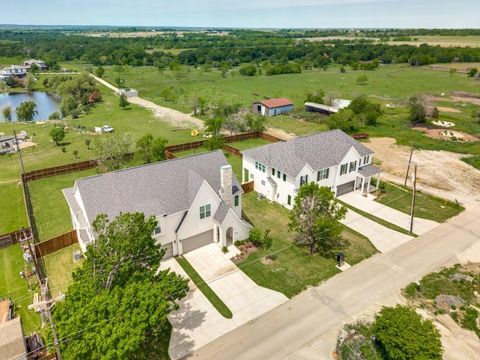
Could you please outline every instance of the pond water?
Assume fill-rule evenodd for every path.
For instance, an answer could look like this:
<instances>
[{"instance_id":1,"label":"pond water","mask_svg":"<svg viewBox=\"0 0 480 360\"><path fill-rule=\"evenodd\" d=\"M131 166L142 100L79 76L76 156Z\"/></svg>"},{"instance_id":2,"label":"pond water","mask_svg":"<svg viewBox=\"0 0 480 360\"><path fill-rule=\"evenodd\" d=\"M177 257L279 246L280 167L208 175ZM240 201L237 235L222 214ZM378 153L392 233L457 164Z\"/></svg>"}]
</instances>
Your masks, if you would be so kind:
<instances>
[{"instance_id":1,"label":"pond water","mask_svg":"<svg viewBox=\"0 0 480 360\"><path fill-rule=\"evenodd\" d=\"M37 104L36 111L38 112L34 117L34 121L47 120L50 114L58 110L59 106L59 99L55 96L52 95L45 92L35 91L36 92L24 93L0 93L0 110L7 106L11 106L12 110L12 121L16 121L17 119L15 110L19 104L25 101L33 101ZM4 121L4 120L0 112L0 121Z\"/></svg>"}]
</instances>

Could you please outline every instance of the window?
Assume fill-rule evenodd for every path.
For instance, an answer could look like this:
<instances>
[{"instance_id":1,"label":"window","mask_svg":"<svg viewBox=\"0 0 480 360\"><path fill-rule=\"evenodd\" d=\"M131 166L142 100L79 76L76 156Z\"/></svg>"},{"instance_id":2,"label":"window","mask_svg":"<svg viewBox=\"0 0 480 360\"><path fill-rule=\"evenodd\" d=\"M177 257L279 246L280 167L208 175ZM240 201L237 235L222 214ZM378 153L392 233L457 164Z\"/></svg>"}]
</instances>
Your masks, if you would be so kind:
<instances>
[{"instance_id":1,"label":"window","mask_svg":"<svg viewBox=\"0 0 480 360\"><path fill-rule=\"evenodd\" d=\"M238 206L239 204L239 195L235 195L234 198L234 206Z\"/></svg>"},{"instance_id":2,"label":"window","mask_svg":"<svg viewBox=\"0 0 480 360\"><path fill-rule=\"evenodd\" d=\"M200 207L200 219L203 219L211 216L211 205L209 204L201 206Z\"/></svg>"},{"instance_id":3,"label":"window","mask_svg":"<svg viewBox=\"0 0 480 360\"><path fill-rule=\"evenodd\" d=\"M356 169L356 167L357 161L353 161L355 162L350 162L349 167L349 172L355 171Z\"/></svg>"},{"instance_id":4,"label":"window","mask_svg":"<svg viewBox=\"0 0 480 360\"><path fill-rule=\"evenodd\" d=\"M287 198L287 204L290 205L291 205L291 195L288 195Z\"/></svg>"},{"instance_id":5,"label":"window","mask_svg":"<svg viewBox=\"0 0 480 360\"><path fill-rule=\"evenodd\" d=\"M281 172L277 170L277 178L279 178L280 180L281 176Z\"/></svg>"},{"instance_id":6,"label":"window","mask_svg":"<svg viewBox=\"0 0 480 360\"><path fill-rule=\"evenodd\" d=\"M275 174L275 170L276 169L272 168L272 176L276 175Z\"/></svg>"},{"instance_id":7,"label":"window","mask_svg":"<svg viewBox=\"0 0 480 360\"><path fill-rule=\"evenodd\" d=\"M301 176L300 179L300 186L303 185L303 184L308 182L308 173L307 175Z\"/></svg>"},{"instance_id":8,"label":"window","mask_svg":"<svg viewBox=\"0 0 480 360\"><path fill-rule=\"evenodd\" d=\"M265 181L263 180L261 180L261 185L265 186Z\"/></svg>"},{"instance_id":9,"label":"window","mask_svg":"<svg viewBox=\"0 0 480 360\"><path fill-rule=\"evenodd\" d=\"M159 234L161 233L161 229L160 225L157 225L153 231L152 235L154 236Z\"/></svg>"},{"instance_id":10,"label":"window","mask_svg":"<svg viewBox=\"0 0 480 360\"><path fill-rule=\"evenodd\" d=\"M319 171L318 170L317 177L317 181L320 181L324 179L328 179L329 175L329 168L325 169L323 169Z\"/></svg>"},{"instance_id":11,"label":"window","mask_svg":"<svg viewBox=\"0 0 480 360\"><path fill-rule=\"evenodd\" d=\"M348 168L348 164L342 164L340 170L340 175L343 175L347 173Z\"/></svg>"},{"instance_id":12,"label":"window","mask_svg":"<svg viewBox=\"0 0 480 360\"><path fill-rule=\"evenodd\" d=\"M370 155L369 157L368 155L364 157L363 160L363 165L368 164L370 160Z\"/></svg>"},{"instance_id":13,"label":"window","mask_svg":"<svg viewBox=\"0 0 480 360\"><path fill-rule=\"evenodd\" d=\"M286 182L286 174L283 174L283 181Z\"/></svg>"},{"instance_id":14,"label":"window","mask_svg":"<svg viewBox=\"0 0 480 360\"><path fill-rule=\"evenodd\" d=\"M255 162L255 167L256 169L261 171L265 173L266 169L265 165L262 164L256 161Z\"/></svg>"}]
</instances>

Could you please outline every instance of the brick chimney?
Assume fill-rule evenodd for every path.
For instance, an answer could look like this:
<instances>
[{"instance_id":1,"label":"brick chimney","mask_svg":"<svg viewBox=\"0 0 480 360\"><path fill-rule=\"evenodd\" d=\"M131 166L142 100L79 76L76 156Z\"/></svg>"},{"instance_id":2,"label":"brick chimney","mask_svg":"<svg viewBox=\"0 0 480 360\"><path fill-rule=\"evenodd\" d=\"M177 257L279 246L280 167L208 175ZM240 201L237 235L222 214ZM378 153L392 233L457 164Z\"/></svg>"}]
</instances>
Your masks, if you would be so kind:
<instances>
[{"instance_id":1,"label":"brick chimney","mask_svg":"<svg viewBox=\"0 0 480 360\"><path fill-rule=\"evenodd\" d=\"M232 178L233 174L232 167L231 165L225 165L220 168L221 187L220 190L220 196L221 198L227 205L232 206Z\"/></svg>"}]
</instances>

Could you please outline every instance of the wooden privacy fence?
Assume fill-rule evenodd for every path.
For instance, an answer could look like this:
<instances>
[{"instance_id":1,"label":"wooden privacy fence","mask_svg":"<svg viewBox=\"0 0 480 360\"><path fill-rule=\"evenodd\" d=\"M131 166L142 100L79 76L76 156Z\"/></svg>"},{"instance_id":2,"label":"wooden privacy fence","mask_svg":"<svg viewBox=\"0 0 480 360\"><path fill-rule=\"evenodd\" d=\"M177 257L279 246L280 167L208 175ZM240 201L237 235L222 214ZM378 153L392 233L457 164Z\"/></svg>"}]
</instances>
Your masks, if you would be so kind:
<instances>
[{"instance_id":1,"label":"wooden privacy fence","mask_svg":"<svg viewBox=\"0 0 480 360\"><path fill-rule=\"evenodd\" d=\"M240 150L237 149L231 146L227 145L223 145L223 150L233 155L241 158L243 157L240 151Z\"/></svg>"},{"instance_id":2,"label":"wooden privacy fence","mask_svg":"<svg viewBox=\"0 0 480 360\"><path fill-rule=\"evenodd\" d=\"M241 184L242 188L244 192L244 194L250 193L250 192L254 191L254 181L252 181L245 183Z\"/></svg>"},{"instance_id":3,"label":"wooden privacy fence","mask_svg":"<svg viewBox=\"0 0 480 360\"><path fill-rule=\"evenodd\" d=\"M7 234L0 235L0 248L9 246L10 245L14 244L19 243L22 238L22 234L23 234L22 230L18 230ZM32 232L30 228L25 228L24 231L24 235L29 238L32 234Z\"/></svg>"},{"instance_id":4,"label":"wooden privacy fence","mask_svg":"<svg viewBox=\"0 0 480 360\"><path fill-rule=\"evenodd\" d=\"M83 162L73 163L67 164L59 166L47 168L25 172L22 176L22 180L25 180L25 182L28 182L41 179L48 177L66 174L90 169L98 166L98 160L88 160Z\"/></svg>"},{"instance_id":5,"label":"wooden privacy fence","mask_svg":"<svg viewBox=\"0 0 480 360\"><path fill-rule=\"evenodd\" d=\"M42 257L64 248L73 244L77 243L78 239L76 229L69 232L42 242L34 244L34 250L37 257L38 258Z\"/></svg>"}]
</instances>

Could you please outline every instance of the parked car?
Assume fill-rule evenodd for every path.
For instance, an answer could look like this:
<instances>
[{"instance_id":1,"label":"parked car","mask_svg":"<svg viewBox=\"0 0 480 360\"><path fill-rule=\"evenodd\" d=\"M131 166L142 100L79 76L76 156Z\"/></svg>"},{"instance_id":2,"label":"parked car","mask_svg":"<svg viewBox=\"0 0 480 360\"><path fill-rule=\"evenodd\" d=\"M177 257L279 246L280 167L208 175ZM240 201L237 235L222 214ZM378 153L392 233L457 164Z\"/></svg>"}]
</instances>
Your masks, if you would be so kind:
<instances>
[{"instance_id":1,"label":"parked car","mask_svg":"<svg viewBox=\"0 0 480 360\"><path fill-rule=\"evenodd\" d=\"M98 133L110 133L114 132L114 128L108 125L105 125L101 127L95 127L95 132Z\"/></svg>"}]
</instances>

